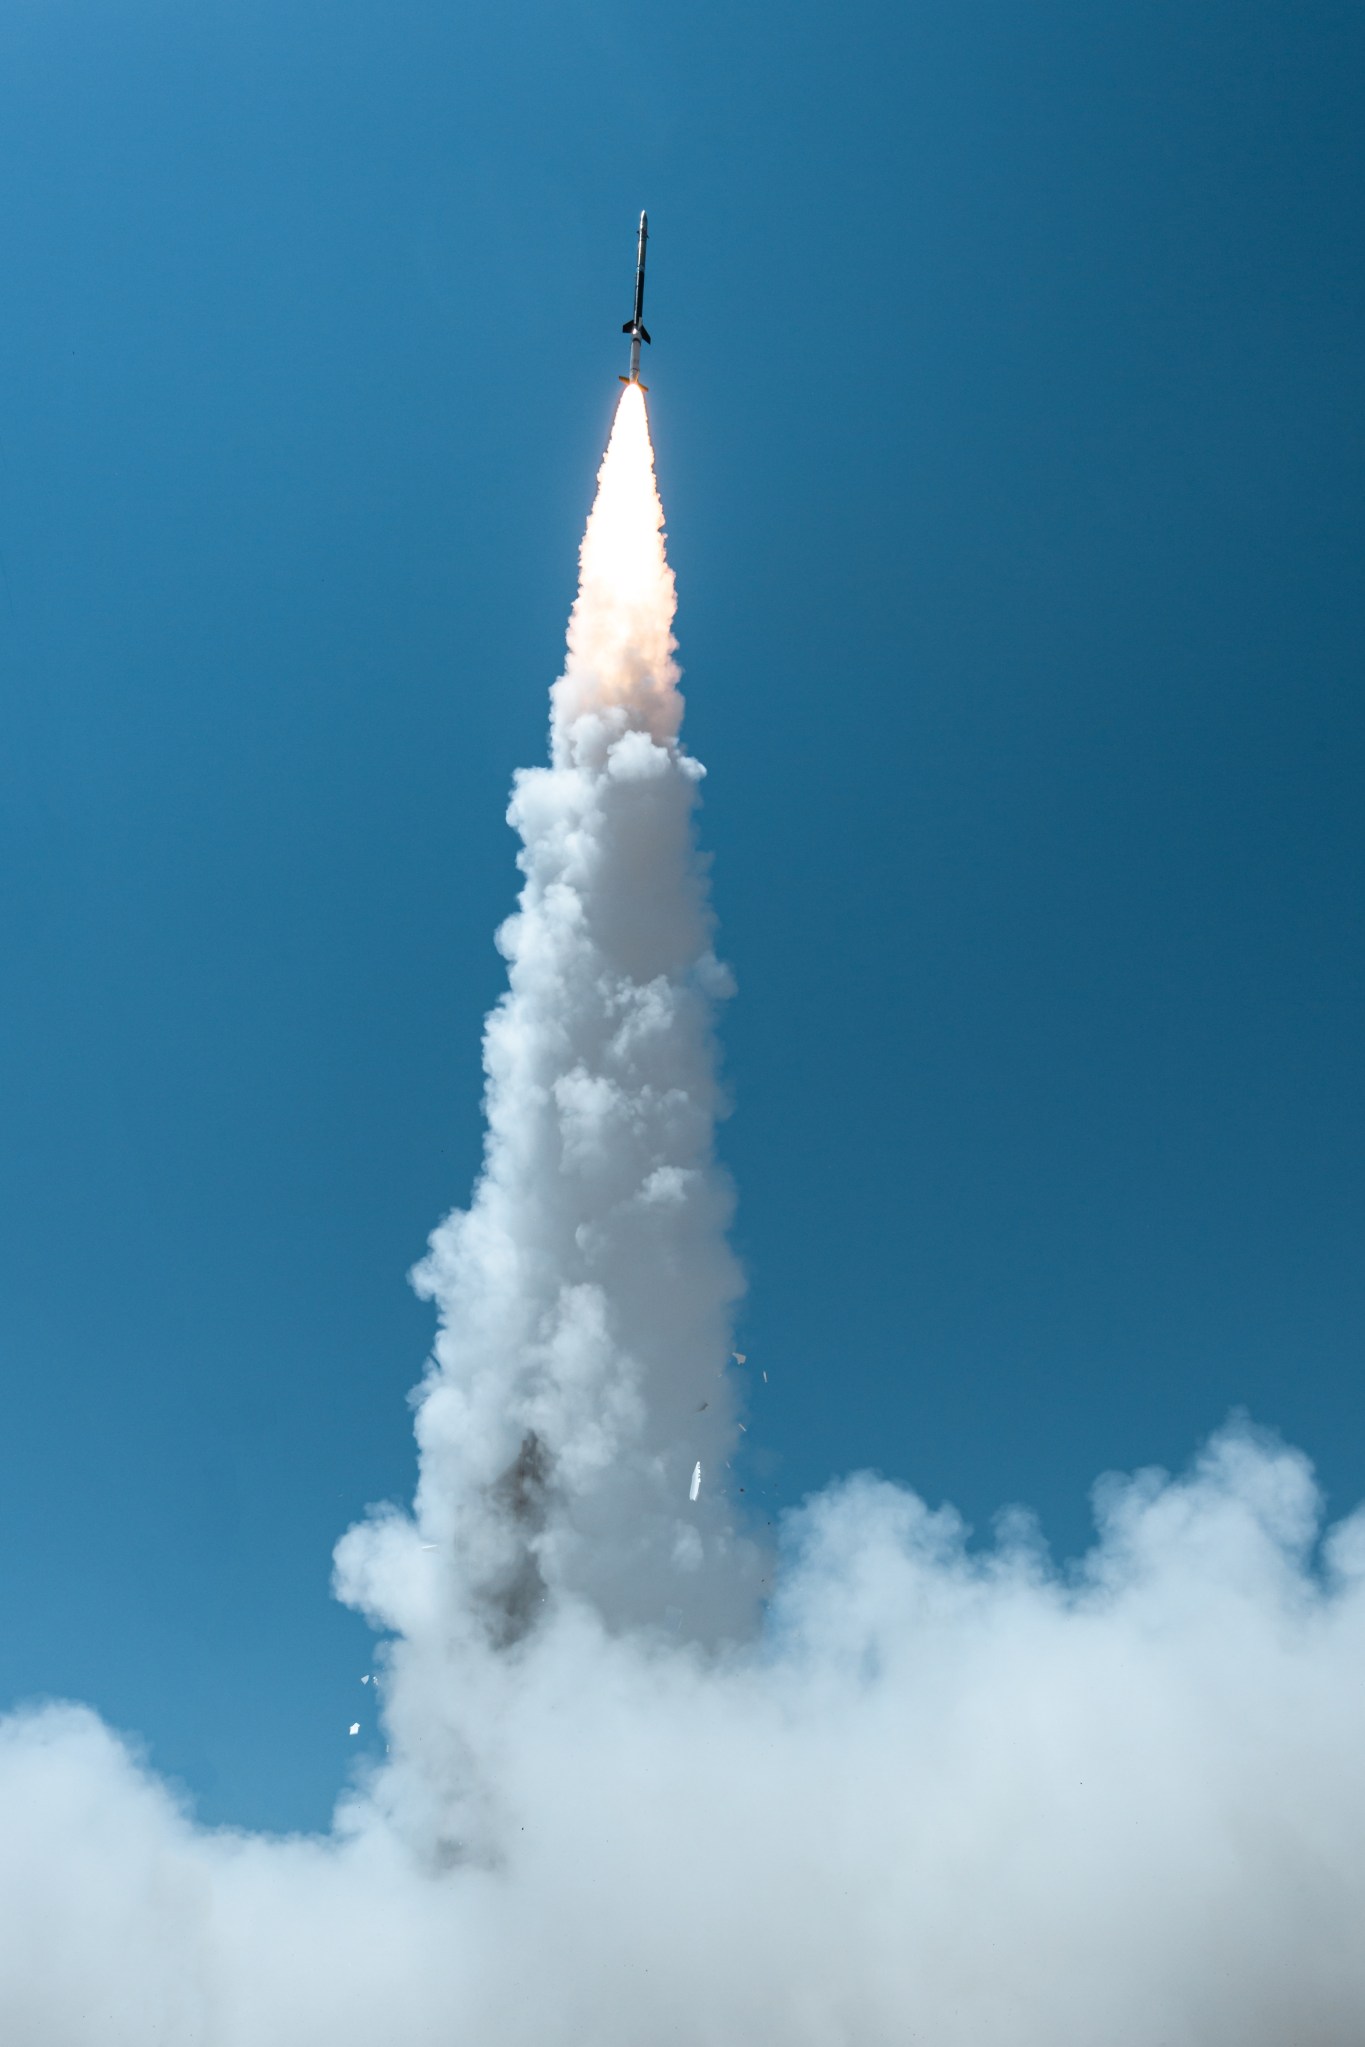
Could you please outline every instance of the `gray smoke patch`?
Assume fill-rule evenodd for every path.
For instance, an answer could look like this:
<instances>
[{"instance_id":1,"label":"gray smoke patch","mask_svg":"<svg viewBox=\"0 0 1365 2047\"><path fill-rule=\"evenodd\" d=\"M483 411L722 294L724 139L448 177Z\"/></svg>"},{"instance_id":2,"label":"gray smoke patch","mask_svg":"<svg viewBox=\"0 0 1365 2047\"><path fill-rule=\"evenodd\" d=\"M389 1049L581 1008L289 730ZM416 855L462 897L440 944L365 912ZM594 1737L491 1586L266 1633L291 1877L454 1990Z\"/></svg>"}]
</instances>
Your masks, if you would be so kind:
<instances>
[{"instance_id":1,"label":"gray smoke patch","mask_svg":"<svg viewBox=\"0 0 1365 2047\"><path fill-rule=\"evenodd\" d=\"M521 1552L505 1581L488 1590L491 1640L496 1648L507 1649L527 1634L547 1596L546 1583L537 1563L534 1544L547 1522L548 1458L535 1430L526 1431L515 1458L493 1489L491 1512L521 1536Z\"/></svg>"}]
</instances>

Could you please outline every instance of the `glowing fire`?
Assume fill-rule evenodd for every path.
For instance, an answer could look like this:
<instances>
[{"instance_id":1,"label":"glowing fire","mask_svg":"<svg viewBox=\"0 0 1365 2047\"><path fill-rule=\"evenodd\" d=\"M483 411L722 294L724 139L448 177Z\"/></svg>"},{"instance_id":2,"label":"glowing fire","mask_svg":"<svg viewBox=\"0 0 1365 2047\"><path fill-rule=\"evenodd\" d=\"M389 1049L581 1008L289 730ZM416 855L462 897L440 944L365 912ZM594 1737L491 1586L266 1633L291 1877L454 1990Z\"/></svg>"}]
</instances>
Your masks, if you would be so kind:
<instances>
[{"instance_id":1,"label":"glowing fire","mask_svg":"<svg viewBox=\"0 0 1365 2047\"><path fill-rule=\"evenodd\" d=\"M607 712L610 723L639 726L660 740L676 736L681 714L672 625L676 607L674 578L665 555L663 510L656 484L644 397L640 386L628 384L622 391L580 552L580 588L568 627L568 663L555 694L555 729L558 752L568 726L588 712Z\"/></svg>"}]
</instances>

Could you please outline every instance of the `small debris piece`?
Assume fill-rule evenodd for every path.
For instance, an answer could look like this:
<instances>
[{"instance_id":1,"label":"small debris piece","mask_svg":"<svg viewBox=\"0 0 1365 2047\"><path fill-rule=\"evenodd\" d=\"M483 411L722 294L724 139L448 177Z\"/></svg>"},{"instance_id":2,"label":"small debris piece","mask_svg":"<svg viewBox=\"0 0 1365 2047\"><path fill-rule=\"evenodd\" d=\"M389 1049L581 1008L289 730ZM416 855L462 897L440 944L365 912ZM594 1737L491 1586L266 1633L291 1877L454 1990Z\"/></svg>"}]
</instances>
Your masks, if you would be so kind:
<instances>
[{"instance_id":1,"label":"small debris piece","mask_svg":"<svg viewBox=\"0 0 1365 2047\"><path fill-rule=\"evenodd\" d=\"M743 1433L747 1433L746 1425L741 1423L737 1425L740 1432Z\"/></svg>"},{"instance_id":2,"label":"small debris piece","mask_svg":"<svg viewBox=\"0 0 1365 2047\"><path fill-rule=\"evenodd\" d=\"M434 1551L438 1546L433 1543L422 1543L418 1547L424 1551Z\"/></svg>"},{"instance_id":3,"label":"small debris piece","mask_svg":"<svg viewBox=\"0 0 1365 2047\"><path fill-rule=\"evenodd\" d=\"M355 1722L350 1725L349 1730L349 1735L354 1736L360 1732L360 1722Z\"/></svg>"},{"instance_id":4,"label":"small debris piece","mask_svg":"<svg viewBox=\"0 0 1365 2047\"><path fill-rule=\"evenodd\" d=\"M362 1676L361 1680L362 1684L368 1684L370 1681L370 1676L367 1674Z\"/></svg>"},{"instance_id":5,"label":"small debris piece","mask_svg":"<svg viewBox=\"0 0 1365 2047\"><path fill-rule=\"evenodd\" d=\"M768 1383L768 1375L765 1369L762 1374L763 1381L765 1384Z\"/></svg>"},{"instance_id":6,"label":"small debris piece","mask_svg":"<svg viewBox=\"0 0 1365 2047\"><path fill-rule=\"evenodd\" d=\"M703 1400L697 1407L696 1412L701 1412L706 1410L709 1405L709 1401Z\"/></svg>"},{"instance_id":7,"label":"small debris piece","mask_svg":"<svg viewBox=\"0 0 1365 2047\"><path fill-rule=\"evenodd\" d=\"M693 1503L698 1499L701 1485L701 1464L699 1459L694 1466L689 1491L689 1498Z\"/></svg>"},{"instance_id":8,"label":"small debris piece","mask_svg":"<svg viewBox=\"0 0 1365 2047\"><path fill-rule=\"evenodd\" d=\"M747 1361L747 1354L737 1352L732 1352L732 1356L734 1360L738 1365L744 1365Z\"/></svg>"}]
</instances>

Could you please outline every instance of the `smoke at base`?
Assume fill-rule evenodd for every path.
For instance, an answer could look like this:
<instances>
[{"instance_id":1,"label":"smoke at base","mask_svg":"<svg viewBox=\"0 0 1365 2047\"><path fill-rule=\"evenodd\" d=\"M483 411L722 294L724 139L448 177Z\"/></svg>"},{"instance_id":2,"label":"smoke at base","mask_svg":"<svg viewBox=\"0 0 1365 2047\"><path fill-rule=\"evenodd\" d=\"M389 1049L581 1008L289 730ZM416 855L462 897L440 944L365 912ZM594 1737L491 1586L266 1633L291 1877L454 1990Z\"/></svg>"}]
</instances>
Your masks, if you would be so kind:
<instances>
[{"instance_id":1,"label":"smoke at base","mask_svg":"<svg viewBox=\"0 0 1365 2047\"><path fill-rule=\"evenodd\" d=\"M0 2037L31 2047L302 2047L384 2041L481 2047L739 2047L760 2038L793 2047L1154 2047L1356 2047L1365 2033L1365 1754L1358 1723L1365 1664L1365 1516L1320 1537L1320 1505L1303 1458L1243 1428L1224 1433L1181 1480L1150 1473L1097 1490L1097 1544L1077 1572L1059 1577L1018 1520L993 1553L967 1552L959 1523L901 1489L858 1476L787 1517L775 1566L744 1535L718 1481L736 1426L727 1321L740 1282L725 1242L731 1195L715 1160L714 1004L726 994L690 833L700 769L681 748L672 591L641 393L625 389L586 534L565 672L554 688L551 765L519 776L510 815L523 843L521 904L500 935L510 983L486 1030L486 1160L470 1207L440 1225L415 1280L438 1309L439 1332L417 1412L420 1479L412 1512L373 1516L338 1545L338 1590L386 1632L383 1692L390 1761L343 1802L327 1839L279 1840L200 1830L91 1713L60 1706L0 1723Z\"/></svg>"}]
</instances>

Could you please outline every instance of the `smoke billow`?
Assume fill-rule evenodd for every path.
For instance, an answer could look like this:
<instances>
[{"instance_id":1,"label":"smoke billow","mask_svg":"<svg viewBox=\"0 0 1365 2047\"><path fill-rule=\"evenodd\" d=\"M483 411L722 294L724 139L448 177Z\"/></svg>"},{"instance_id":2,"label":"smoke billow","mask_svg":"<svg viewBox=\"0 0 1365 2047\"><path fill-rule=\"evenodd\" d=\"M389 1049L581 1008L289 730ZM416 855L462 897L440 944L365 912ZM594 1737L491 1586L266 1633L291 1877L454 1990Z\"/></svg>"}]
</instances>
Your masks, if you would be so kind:
<instances>
[{"instance_id":1,"label":"smoke billow","mask_svg":"<svg viewBox=\"0 0 1365 2047\"><path fill-rule=\"evenodd\" d=\"M470 1206L441 1224L415 1277L440 1326L416 1413L421 1472L411 1512L377 1512L338 1544L337 1589L380 1628L387 1762L343 1799L327 1838L284 1840L202 1829L91 1712L56 1706L0 1722L0 2037L21 2047L351 2047L380 2040L416 2047L730 2047L764 2038L799 2047L1222 2047L1356 2047L1365 2034L1365 1742L1365 1514L1327 1531L1304 1458L1243 1426L1224 1431L1181 1478L1148 1472L1096 1488L1096 1544L1080 1565L1058 1573L1020 1514L981 1552L954 1516L867 1475L833 1487L784 1520L773 1557L745 1532L723 1481L738 1422L727 1322L740 1282L725 1241L732 1196L715 1159L714 1005L725 994L690 825L702 769L681 749L673 601L642 396L625 390L586 533L565 671L553 690L551 763L518 777L512 805L525 885L501 934L509 989L487 1023L486 1157Z\"/></svg>"}]
</instances>

